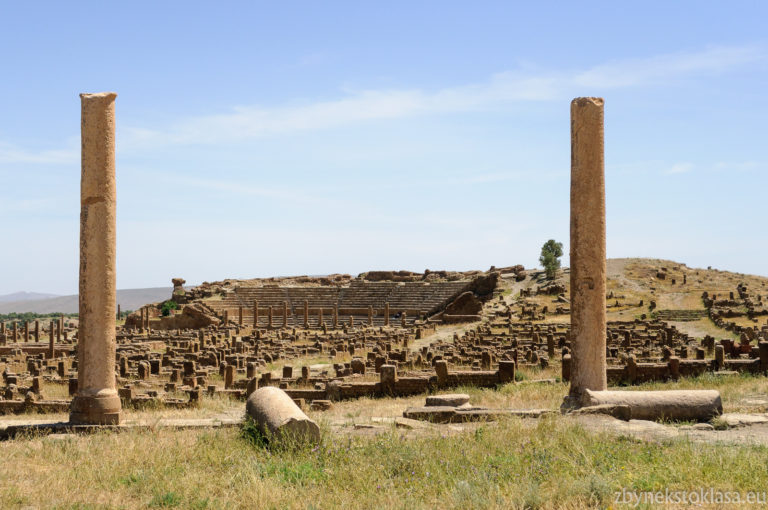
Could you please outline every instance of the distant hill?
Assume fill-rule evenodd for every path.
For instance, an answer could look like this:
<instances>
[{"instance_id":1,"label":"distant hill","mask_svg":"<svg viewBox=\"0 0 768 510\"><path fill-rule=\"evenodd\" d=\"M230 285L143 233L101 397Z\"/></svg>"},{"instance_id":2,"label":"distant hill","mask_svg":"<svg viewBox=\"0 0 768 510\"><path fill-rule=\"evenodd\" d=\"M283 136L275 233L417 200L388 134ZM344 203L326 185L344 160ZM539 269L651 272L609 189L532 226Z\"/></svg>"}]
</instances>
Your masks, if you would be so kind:
<instances>
[{"instance_id":1,"label":"distant hill","mask_svg":"<svg viewBox=\"0 0 768 510\"><path fill-rule=\"evenodd\" d=\"M32 292L24 292L23 291L4 295L0 295L0 303L13 302L17 302L35 300L41 300L50 298L59 297L59 295L53 294L40 293Z\"/></svg>"},{"instance_id":2,"label":"distant hill","mask_svg":"<svg viewBox=\"0 0 768 510\"><path fill-rule=\"evenodd\" d=\"M79 308L78 295L30 299L23 298L12 301L0 300L0 313L24 312L45 313L77 313ZM117 290L117 301L123 310L135 310L146 304L162 301L171 298L172 287L161 287L157 288L129 289ZM25 295L34 293L15 293Z\"/></svg>"}]
</instances>

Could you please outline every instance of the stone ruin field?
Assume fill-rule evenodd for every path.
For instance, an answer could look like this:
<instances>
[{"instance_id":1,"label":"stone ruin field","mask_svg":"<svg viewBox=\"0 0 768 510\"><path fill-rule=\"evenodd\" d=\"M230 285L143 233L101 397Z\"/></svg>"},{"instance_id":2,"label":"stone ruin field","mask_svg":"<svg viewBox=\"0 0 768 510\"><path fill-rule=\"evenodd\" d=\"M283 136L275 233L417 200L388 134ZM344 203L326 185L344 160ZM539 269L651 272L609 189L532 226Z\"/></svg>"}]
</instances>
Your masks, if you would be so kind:
<instances>
[{"instance_id":1,"label":"stone ruin field","mask_svg":"<svg viewBox=\"0 0 768 510\"><path fill-rule=\"evenodd\" d=\"M56 317L48 322L0 322L0 368L2 372L0 506L72 508L573 508L654 505L666 491L683 491L683 505L733 506L741 501L766 504L768 436L768 316L766 279L658 260L632 259L606 261L603 98L583 97L571 101L571 169L570 268L559 271L549 263L549 275L517 265L474 271L372 271L361 274L208 282L189 288L176 276L169 299L123 314L116 300L115 92L81 94L82 118L79 312L76 320ZM629 495L663 494L652 501L625 499Z\"/></svg>"},{"instance_id":2,"label":"stone ruin field","mask_svg":"<svg viewBox=\"0 0 768 510\"><path fill-rule=\"evenodd\" d=\"M646 259L610 259L607 265L607 377L609 386L633 389L718 389L722 397L723 414L705 422L631 419L619 406L596 412L560 413L571 375L569 269L549 281L541 271L512 266L472 272L371 272L362 274L214 282L189 288L177 277L169 299L179 306L163 314L163 301L117 317L116 383L124 414L120 425L83 435L33 425L66 421L77 386L77 319L25 323L5 322L0 326L0 438L1 506L79 508L310 508L315 507L576 508L609 506L620 487L703 487L748 491L767 486L768 433L768 278L686 266L678 262ZM245 400L256 388L281 387L320 428L320 444L281 450L261 447L244 418Z\"/></svg>"}]
</instances>

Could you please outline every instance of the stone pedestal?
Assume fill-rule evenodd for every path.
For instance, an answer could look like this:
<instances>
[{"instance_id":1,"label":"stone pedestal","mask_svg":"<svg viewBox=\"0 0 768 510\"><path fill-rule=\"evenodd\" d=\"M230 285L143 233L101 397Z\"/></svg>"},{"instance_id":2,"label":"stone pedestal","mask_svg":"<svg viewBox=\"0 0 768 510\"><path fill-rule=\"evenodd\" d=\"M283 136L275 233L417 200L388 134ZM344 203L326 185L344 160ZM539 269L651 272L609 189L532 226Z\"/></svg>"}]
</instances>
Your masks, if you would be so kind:
<instances>
[{"instance_id":1,"label":"stone pedestal","mask_svg":"<svg viewBox=\"0 0 768 510\"><path fill-rule=\"evenodd\" d=\"M116 231L115 136L114 93L81 94L82 117L81 122L82 150L80 250L78 360L77 392L71 404L70 422L76 424L119 424L121 415L121 403L115 385L115 335L116 294L115 269Z\"/></svg>"}]
</instances>

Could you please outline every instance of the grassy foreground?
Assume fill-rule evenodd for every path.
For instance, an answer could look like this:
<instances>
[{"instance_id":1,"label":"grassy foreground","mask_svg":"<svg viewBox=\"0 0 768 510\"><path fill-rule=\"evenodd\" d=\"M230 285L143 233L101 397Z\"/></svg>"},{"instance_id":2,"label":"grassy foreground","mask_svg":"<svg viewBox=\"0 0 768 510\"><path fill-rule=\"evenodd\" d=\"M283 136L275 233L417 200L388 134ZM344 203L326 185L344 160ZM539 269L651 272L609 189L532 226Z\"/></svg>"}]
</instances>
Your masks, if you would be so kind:
<instances>
[{"instance_id":1,"label":"grassy foreground","mask_svg":"<svg viewBox=\"0 0 768 510\"><path fill-rule=\"evenodd\" d=\"M459 432L445 427L413 434L393 428L378 436L333 431L330 422L343 423L342 430L354 430L354 424L369 423L374 416L398 416L407 405L421 405L423 396L395 399L363 399L336 403L331 411L312 414L323 425L323 442L318 448L280 451L257 446L241 429L175 430L164 429L105 432L87 436L26 437L0 443L0 508L382 508L571 508L604 508L613 506L616 491L698 490L711 488L724 491L763 492L768 486L768 448L752 445L693 443L683 439L658 444L594 433L559 415L533 420L510 419ZM721 391L726 412L765 412L767 408L748 403L750 396L768 396L768 378L748 375L719 377L709 375L663 384L646 384L635 389L674 389L713 388ZM522 383L505 385L497 390L457 388L470 394L473 403L490 407L557 408L567 390L566 383L538 384ZM202 417L244 408L243 403L220 398L204 398L201 408L193 410L126 410L126 418L151 422L160 417ZM559 368L524 372L524 380L556 376ZM67 419L64 415L47 418Z\"/></svg>"},{"instance_id":2,"label":"grassy foreground","mask_svg":"<svg viewBox=\"0 0 768 510\"><path fill-rule=\"evenodd\" d=\"M661 445L595 435L557 416L539 420L534 427L512 419L447 438L437 433L425 437L404 439L396 429L377 437L343 437L325 432L322 446L290 451L271 451L253 444L239 428L198 431L138 431L57 438L32 438L0 443L0 508L34 507L51 508L428 508L569 508L606 507L613 504L614 492L625 488L639 491L710 488L732 491L758 491L768 486L767 451L766 447L709 445L678 441Z\"/></svg>"}]
</instances>

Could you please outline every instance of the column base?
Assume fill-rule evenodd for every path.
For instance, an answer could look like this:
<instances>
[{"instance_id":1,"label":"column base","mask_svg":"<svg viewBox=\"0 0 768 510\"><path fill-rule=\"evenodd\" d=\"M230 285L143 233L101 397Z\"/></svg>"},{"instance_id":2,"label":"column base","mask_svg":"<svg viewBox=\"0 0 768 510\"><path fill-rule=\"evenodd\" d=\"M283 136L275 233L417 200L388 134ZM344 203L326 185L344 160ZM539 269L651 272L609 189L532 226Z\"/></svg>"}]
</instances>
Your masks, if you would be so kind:
<instances>
[{"instance_id":1,"label":"column base","mask_svg":"<svg viewBox=\"0 0 768 510\"><path fill-rule=\"evenodd\" d=\"M571 411L578 409L582 407L581 402L581 398L577 396L569 394L565 396L563 402L560 407L561 414L565 414Z\"/></svg>"},{"instance_id":2,"label":"column base","mask_svg":"<svg viewBox=\"0 0 768 510\"><path fill-rule=\"evenodd\" d=\"M118 395L98 396L84 396L76 395L72 401L70 411L70 423L74 424L97 425L116 425L120 423L121 417L121 402Z\"/></svg>"}]
</instances>

